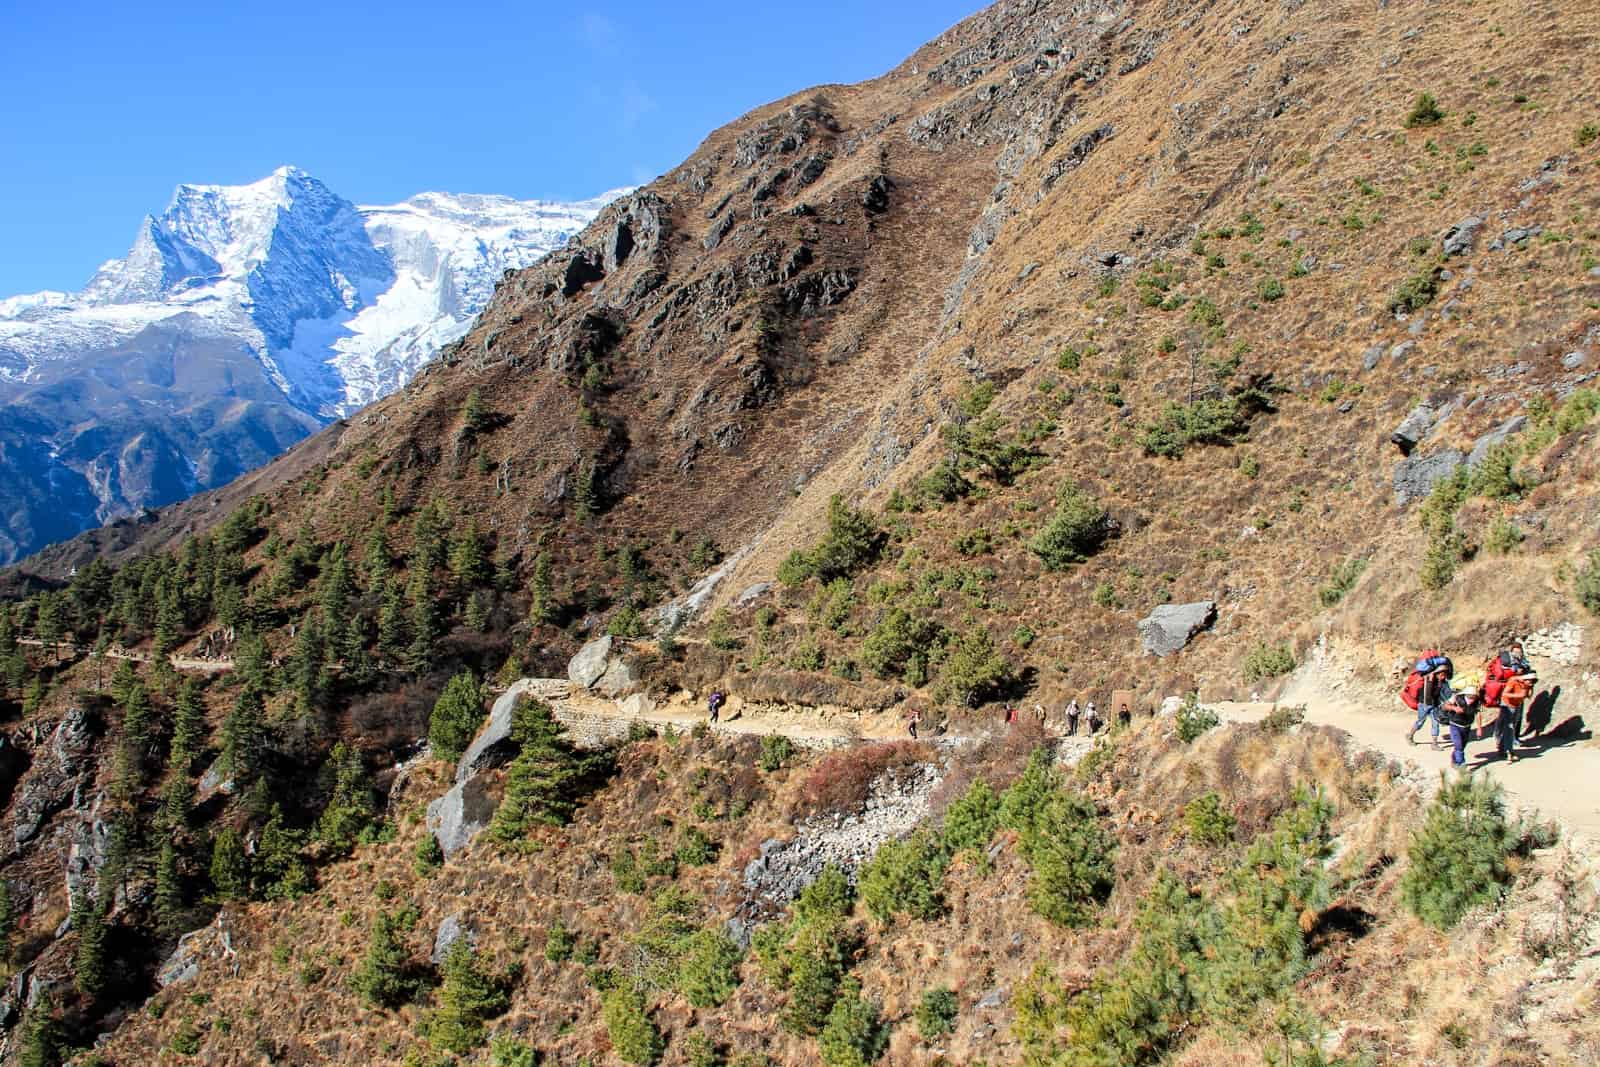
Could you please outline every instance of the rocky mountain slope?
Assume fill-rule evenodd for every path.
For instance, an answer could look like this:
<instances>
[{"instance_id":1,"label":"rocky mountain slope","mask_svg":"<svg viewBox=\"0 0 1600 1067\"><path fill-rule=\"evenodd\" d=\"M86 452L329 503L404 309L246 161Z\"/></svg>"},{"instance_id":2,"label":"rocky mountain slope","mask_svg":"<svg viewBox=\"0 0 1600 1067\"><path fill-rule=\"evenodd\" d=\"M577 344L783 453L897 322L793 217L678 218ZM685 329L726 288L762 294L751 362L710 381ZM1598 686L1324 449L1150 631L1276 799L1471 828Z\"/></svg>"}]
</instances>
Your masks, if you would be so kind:
<instances>
[{"instance_id":1,"label":"rocky mountain slope","mask_svg":"<svg viewBox=\"0 0 1600 1067\"><path fill-rule=\"evenodd\" d=\"M465 331L505 271L528 266L578 232L613 194L573 205L501 197L425 193L397 205L356 207L296 167L245 186L180 186L163 214L146 217L126 258L107 262L79 293L44 292L0 300L0 428L6 452L0 558L9 561L84 529L219 486L273 457L331 419L346 415L403 385L426 360Z\"/></svg>"},{"instance_id":2,"label":"rocky mountain slope","mask_svg":"<svg viewBox=\"0 0 1600 1067\"><path fill-rule=\"evenodd\" d=\"M1364 730L1405 731L1392 672L1423 646L1447 649L1467 675L1509 634L1526 635L1543 681L1519 774L1538 774L1591 747L1600 587L1597 510L1600 79L1586 64L1600 16L1582 5L1501 0L1410 5L1035 1L1001 3L960 24L878 80L799 93L715 131L681 167L607 206L569 246L503 281L473 327L405 386L248 476L149 519L87 534L14 569L0 632L15 770L5 881L27 917L14 948L19 1047L110 1032L104 1056L357 1062L754 1063L1586 1063L1596 1058L1594 845L1568 828L1506 811L1480 766L1464 784L1369 750L1315 717L1350 701ZM736 729L649 739L660 708L698 707L716 686L736 711L799 742L895 736L916 710L933 745L865 744L814 756ZM1109 743L1054 745L1028 712L1123 694L1133 706ZM635 728L617 744L568 748L562 675ZM831 876L777 915L799 881L793 843L824 838L857 872L856 896ZM1287 707L1216 725L1202 704L1287 691L1325 694L1312 722ZM553 710L487 693L521 680ZM214 665L186 689L170 663ZM111 680L117 650L148 658ZM295 1000L292 1019L250 1006Z\"/></svg>"}]
</instances>

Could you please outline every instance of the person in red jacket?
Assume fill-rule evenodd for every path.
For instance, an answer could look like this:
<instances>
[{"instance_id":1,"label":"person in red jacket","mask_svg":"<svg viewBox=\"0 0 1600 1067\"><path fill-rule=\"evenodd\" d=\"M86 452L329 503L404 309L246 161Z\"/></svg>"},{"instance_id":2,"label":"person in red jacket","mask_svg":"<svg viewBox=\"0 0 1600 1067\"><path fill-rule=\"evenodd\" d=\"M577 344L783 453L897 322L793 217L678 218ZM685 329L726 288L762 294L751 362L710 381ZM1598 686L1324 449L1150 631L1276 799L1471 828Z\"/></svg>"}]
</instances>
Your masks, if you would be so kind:
<instances>
[{"instance_id":1,"label":"person in red jacket","mask_svg":"<svg viewBox=\"0 0 1600 1067\"><path fill-rule=\"evenodd\" d=\"M1533 675L1533 669L1526 658L1521 642L1514 642L1487 663L1482 695L1484 704L1488 706L1499 706L1501 693L1508 681L1519 675Z\"/></svg>"},{"instance_id":2,"label":"person in red jacket","mask_svg":"<svg viewBox=\"0 0 1600 1067\"><path fill-rule=\"evenodd\" d=\"M1487 666L1483 695L1484 706L1498 706L1499 716L1496 722L1497 749L1500 756L1510 762L1517 761L1515 749L1522 726L1523 707L1537 681L1536 675L1519 642L1514 642L1491 660Z\"/></svg>"}]
</instances>

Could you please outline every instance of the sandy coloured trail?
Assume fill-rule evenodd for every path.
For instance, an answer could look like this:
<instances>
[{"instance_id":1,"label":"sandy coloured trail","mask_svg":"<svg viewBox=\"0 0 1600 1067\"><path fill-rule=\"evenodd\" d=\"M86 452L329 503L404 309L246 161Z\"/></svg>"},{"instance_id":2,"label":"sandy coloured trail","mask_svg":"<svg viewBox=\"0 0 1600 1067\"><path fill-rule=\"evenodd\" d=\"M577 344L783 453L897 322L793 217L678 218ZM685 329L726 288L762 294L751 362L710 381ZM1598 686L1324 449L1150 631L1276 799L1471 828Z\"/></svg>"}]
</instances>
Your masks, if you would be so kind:
<instances>
[{"instance_id":1,"label":"sandy coloured trail","mask_svg":"<svg viewBox=\"0 0 1600 1067\"><path fill-rule=\"evenodd\" d=\"M1591 739L1590 728L1573 726L1528 739L1518 751L1519 761L1511 765L1498 758L1493 734L1467 743L1468 771L1491 777L1505 788L1509 809L1532 809L1562 821L1571 831L1600 842L1600 744ZM1305 705L1307 721L1334 726L1347 731L1361 744L1402 762L1411 762L1430 774L1450 769L1448 731L1442 732L1440 748L1430 748L1428 726L1417 732L1418 745L1409 745L1405 736L1415 718L1395 700L1390 708L1375 708L1369 699L1347 697L1322 685L1315 674L1304 674L1293 680L1277 705ZM1270 703L1205 703L1226 722L1259 722L1275 705ZM1557 727L1581 712L1576 700L1557 707L1551 722Z\"/></svg>"}]
</instances>

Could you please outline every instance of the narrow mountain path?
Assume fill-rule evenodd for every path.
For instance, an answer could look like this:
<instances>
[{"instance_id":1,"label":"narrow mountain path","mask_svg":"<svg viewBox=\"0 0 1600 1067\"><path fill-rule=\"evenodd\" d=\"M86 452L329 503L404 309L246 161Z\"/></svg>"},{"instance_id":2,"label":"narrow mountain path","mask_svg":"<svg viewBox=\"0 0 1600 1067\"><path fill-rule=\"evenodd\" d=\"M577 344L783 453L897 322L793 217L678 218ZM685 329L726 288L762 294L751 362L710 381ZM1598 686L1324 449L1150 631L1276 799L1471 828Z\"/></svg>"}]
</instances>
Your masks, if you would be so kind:
<instances>
[{"instance_id":1,"label":"narrow mountain path","mask_svg":"<svg viewBox=\"0 0 1600 1067\"><path fill-rule=\"evenodd\" d=\"M1576 708L1558 708L1552 724L1558 728L1527 740L1514 765L1498 759L1491 726L1488 736L1469 742L1466 749L1470 774L1489 776L1504 787L1510 809L1531 809L1560 820L1570 829L1594 841L1600 841L1600 748L1591 740L1589 728L1570 722ZM1360 744L1401 762L1410 762L1431 773L1450 771L1448 730L1441 730L1441 746L1431 748L1428 726L1417 732L1416 746L1405 739L1415 717L1395 701L1390 708L1377 707L1369 699L1347 697L1320 685L1314 674L1297 677L1277 703L1207 702L1225 722L1258 722L1276 706L1305 705L1306 721L1334 726L1349 732Z\"/></svg>"}]
</instances>

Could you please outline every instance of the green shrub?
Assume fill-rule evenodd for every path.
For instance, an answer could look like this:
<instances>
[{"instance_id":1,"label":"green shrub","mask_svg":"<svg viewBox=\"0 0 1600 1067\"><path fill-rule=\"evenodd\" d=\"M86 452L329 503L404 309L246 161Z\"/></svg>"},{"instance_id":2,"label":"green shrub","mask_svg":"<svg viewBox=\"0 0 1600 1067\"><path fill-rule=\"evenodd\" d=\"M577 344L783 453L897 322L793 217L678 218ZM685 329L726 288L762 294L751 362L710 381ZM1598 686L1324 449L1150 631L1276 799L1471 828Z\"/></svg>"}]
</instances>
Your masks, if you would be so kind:
<instances>
[{"instance_id":1,"label":"green shrub","mask_svg":"<svg viewBox=\"0 0 1600 1067\"><path fill-rule=\"evenodd\" d=\"M1227 444L1248 430L1248 417L1241 402L1234 395L1200 399L1188 404L1167 403L1157 420L1145 424L1139 432L1138 443L1147 454L1174 458L1181 457L1191 444Z\"/></svg>"},{"instance_id":2,"label":"green shrub","mask_svg":"<svg viewBox=\"0 0 1600 1067\"><path fill-rule=\"evenodd\" d=\"M1594 615L1600 616L1600 548L1590 552L1584 563L1578 570L1574 579L1574 593L1585 609Z\"/></svg>"},{"instance_id":3,"label":"green shrub","mask_svg":"<svg viewBox=\"0 0 1600 1067\"><path fill-rule=\"evenodd\" d=\"M998 811L999 825L1023 833L1030 830L1051 796L1062 784L1061 776L1055 767L1052 752L1042 746L1033 750L1023 773L1000 796Z\"/></svg>"},{"instance_id":4,"label":"green shrub","mask_svg":"<svg viewBox=\"0 0 1600 1067\"><path fill-rule=\"evenodd\" d=\"M431 833L427 833L418 843L414 853L413 866L417 874L424 877L429 876L443 864L444 858L442 849L436 837Z\"/></svg>"},{"instance_id":5,"label":"green shrub","mask_svg":"<svg viewBox=\"0 0 1600 1067\"><path fill-rule=\"evenodd\" d=\"M1485 548L1498 555L1507 555L1514 551L1526 537L1517 525L1501 515L1492 524L1485 539Z\"/></svg>"},{"instance_id":6,"label":"green shrub","mask_svg":"<svg viewBox=\"0 0 1600 1067\"><path fill-rule=\"evenodd\" d=\"M1058 490L1056 511L1051 518L1029 543L1029 547L1043 562L1047 570L1058 571L1084 561L1098 551L1115 529L1107 512L1094 497L1072 482L1066 482Z\"/></svg>"},{"instance_id":7,"label":"green shrub","mask_svg":"<svg viewBox=\"0 0 1600 1067\"><path fill-rule=\"evenodd\" d=\"M1499 785L1487 778L1459 775L1452 779L1441 778L1440 788L1430 805L1423 826L1413 833L1409 848L1409 866L1401 881L1401 899L1414 914L1434 927L1449 929L1472 907L1497 901L1512 877L1506 861L1516 841L1505 817L1503 796Z\"/></svg>"},{"instance_id":8,"label":"green shrub","mask_svg":"<svg viewBox=\"0 0 1600 1067\"><path fill-rule=\"evenodd\" d=\"M665 1050L665 1041L649 1015L644 994L632 980L621 978L605 994L602 1000L602 1018L614 1052L625 1063L647 1067L656 1063Z\"/></svg>"},{"instance_id":9,"label":"green shrub","mask_svg":"<svg viewBox=\"0 0 1600 1067\"><path fill-rule=\"evenodd\" d=\"M1237 824L1236 820L1223 806L1220 796L1215 791L1204 794L1189 803L1184 810L1184 819L1188 836L1197 843L1214 846L1230 843L1233 839Z\"/></svg>"},{"instance_id":10,"label":"green shrub","mask_svg":"<svg viewBox=\"0 0 1600 1067\"><path fill-rule=\"evenodd\" d=\"M957 553L967 557L971 557L988 554L992 550L993 544L991 533L985 527L978 527L966 531L958 535L952 542L952 546Z\"/></svg>"},{"instance_id":11,"label":"green shrub","mask_svg":"<svg viewBox=\"0 0 1600 1067\"><path fill-rule=\"evenodd\" d=\"M858 887L861 901L871 915L885 925L891 924L897 914L906 914L916 919L934 920L944 913L941 885L946 858L937 837L920 829L903 841L885 841L860 872Z\"/></svg>"},{"instance_id":12,"label":"green shrub","mask_svg":"<svg viewBox=\"0 0 1600 1067\"><path fill-rule=\"evenodd\" d=\"M1463 535L1453 528L1431 537L1419 573L1419 581L1424 588L1433 591L1441 590L1451 582L1458 564L1470 557L1470 549Z\"/></svg>"},{"instance_id":13,"label":"green shrub","mask_svg":"<svg viewBox=\"0 0 1600 1067\"><path fill-rule=\"evenodd\" d=\"M768 734L761 737L758 765L761 770L771 773L780 769L792 759L795 751L793 743L788 737L778 734Z\"/></svg>"},{"instance_id":14,"label":"green shrub","mask_svg":"<svg viewBox=\"0 0 1600 1067\"><path fill-rule=\"evenodd\" d=\"M948 1035L954 1030L959 1008L958 1000L954 992L946 987L938 987L925 990L914 1013L915 1020L920 1034L924 1040L932 1041Z\"/></svg>"},{"instance_id":15,"label":"green shrub","mask_svg":"<svg viewBox=\"0 0 1600 1067\"><path fill-rule=\"evenodd\" d=\"M1112 838L1101 825L1093 805L1078 795L1061 790L1054 792L1021 835L1021 848L1033 871L1028 886L1029 903L1035 912L1063 926L1082 926L1091 920L1092 910L1108 898L1114 883L1113 855L1116 847Z\"/></svg>"},{"instance_id":16,"label":"green shrub","mask_svg":"<svg viewBox=\"0 0 1600 1067\"><path fill-rule=\"evenodd\" d=\"M1579 127L1574 136L1574 143L1577 148L1586 148L1600 138L1600 124L1592 123L1586 123Z\"/></svg>"},{"instance_id":17,"label":"green shrub","mask_svg":"<svg viewBox=\"0 0 1600 1067\"><path fill-rule=\"evenodd\" d=\"M825 654L815 636L807 634L792 649L787 661L789 667L794 670L811 672L823 670L826 664Z\"/></svg>"},{"instance_id":18,"label":"green shrub","mask_svg":"<svg viewBox=\"0 0 1600 1067\"><path fill-rule=\"evenodd\" d=\"M490 1062L496 1067L540 1067L541 1058L536 1047L531 1044L506 1035L496 1035L490 1039Z\"/></svg>"},{"instance_id":19,"label":"green shrub","mask_svg":"<svg viewBox=\"0 0 1600 1067\"><path fill-rule=\"evenodd\" d=\"M1438 294L1440 268L1434 267L1409 277L1399 285L1389 300L1388 307L1390 311L1397 314L1419 311L1428 305Z\"/></svg>"},{"instance_id":20,"label":"green shrub","mask_svg":"<svg viewBox=\"0 0 1600 1067\"><path fill-rule=\"evenodd\" d=\"M808 551L795 551L780 565L778 579L786 585L798 584L812 577L828 582L840 577L848 577L876 561L887 538L871 513L849 506L841 495L835 495L829 502L827 531L821 541Z\"/></svg>"},{"instance_id":21,"label":"green shrub","mask_svg":"<svg viewBox=\"0 0 1600 1067\"><path fill-rule=\"evenodd\" d=\"M1305 721L1306 708L1302 705L1290 706L1275 705L1263 719L1260 725L1265 732L1273 734L1281 734Z\"/></svg>"},{"instance_id":22,"label":"green shrub","mask_svg":"<svg viewBox=\"0 0 1600 1067\"><path fill-rule=\"evenodd\" d=\"M448 762L458 760L472 739L483 719L483 713L477 680L470 671L462 671L450 680L433 707L430 719L429 739L435 758Z\"/></svg>"},{"instance_id":23,"label":"green shrub","mask_svg":"<svg viewBox=\"0 0 1600 1067\"><path fill-rule=\"evenodd\" d=\"M397 1007L414 997L420 986L406 948L396 935L397 924L387 912L378 912L370 925L368 946L362 962L350 981L351 989L370 1005L387 1008Z\"/></svg>"},{"instance_id":24,"label":"green shrub","mask_svg":"<svg viewBox=\"0 0 1600 1067\"><path fill-rule=\"evenodd\" d=\"M990 694L1002 688L1011 678L1010 666L997 650L992 635L981 625L977 625L955 641L941 671L938 692L940 701L966 706L974 706Z\"/></svg>"},{"instance_id":25,"label":"green shrub","mask_svg":"<svg viewBox=\"0 0 1600 1067\"><path fill-rule=\"evenodd\" d=\"M1339 603L1354 586L1366 567L1366 559L1353 557L1335 565L1328 582L1318 588L1317 593L1320 603L1325 607L1331 607Z\"/></svg>"},{"instance_id":26,"label":"green shrub","mask_svg":"<svg viewBox=\"0 0 1600 1067\"><path fill-rule=\"evenodd\" d=\"M720 1007L739 986L738 970L743 954L738 945L720 929L702 929L691 936L685 944L679 966L675 986L696 1008Z\"/></svg>"},{"instance_id":27,"label":"green shrub","mask_svg":"<svg viewBox=\"0 0 1600 1067\"><path fill-rule=\"evenodd\" d=\"M868 635L861 647L861 661L882 678L905 677L908 673L925 674L926 666L946 639L944 628L924 613L915 613L899 606L890 609Z\"/></svg>"},{"instance_id":28,"label":"green shrub","mask_svg":"<svg viewBox=\"0 0 1600 1067\"><path fill-rule=\"evenodd\" d=\"M1530 475L1517 469L1516 464L1521 452L1520 446L1508 442L1492 447L1472 475L1470 491L1474 494L1497 500L1520 498L1535 483Z\"/></svg>"},{"instance_id":29,"label":"green shrub","mask_svg":"<svg viewBox=\"0 0 1600 1067\"><path fill-rule=\"evenodd\" d=\"M1282 298L1285 292L1284 287L1280 279L1273 277L1264 278L1258 283L1257 290L1258 295L1263 301L1273 302Z\"/></svg>"},{"instance_id":30,"label":"green shrub","mask_svg":"<svg viewBox=\"0 0 1600 1067\"><path fill-rule=\"evenodd\" d=\"M725 608L719 608L713 613L708 626L707 639L713 648L722 651L734 651L740 647L740 640L733 634L731 613Z\"/></svg>"},{"instance_id":31,"label":"green shrub","mask_svg":"<svg viewBox=\"0 0 1600 1067\"><path fill-rule=\"evenodd\" d=\"M1295 669L1296 662L1291 649L1287 645L1272 646L1259 642L1246 654L1242 667L1243 676L1247 682L1255 682L1287 674Z\"/></svg>"},{"instance_id":32,"label":"green shrub","mask_svg":"<svg viewBox=\"0 0 1600 1067\"><path fill-rule=\"evenodd\" d=\"M1412 107L1405 120L1405 128L1419 128L1435 126L1442 122L1446 113L1440 109L1434 95L1423 91L1416 98Z\"/></svg>"},{"instance_id":33,"label":"green shrub","mask_svg":"<svg viewBox=\"0 0 1600 1067\"><path fill-rule=\"evenodd\" d=\"M1059 354L1057 361L1057 369L1064 371L1076 371L1081 366L1082 354L1078 349L1071 347L1064 347Z\"/></svg>"},{"instance_id":34,"label":"green shrub","mask_svg":"<svg viewBox=\"0 0 1600 1067\"><path fill-rule=\"evenodd\" d=\"M696 826L690 826L685 829L675 854L677 860L680 864L690 867L703 866L714 861L720 851L717 843Z\"/></svg>"},{"instance_id":35,"label":"green shrub","mask_svg":"<svg viewBox=\"0 0 1600 1067\"><path fill-rule=\"evenodd\" d=\"M462 1055L482 1044L484 1037L483 1021L504 1011L508 1002L507 992L500 983L484 974L478 966L475 954L467 938L461 937L452 944L441 968L443 979L439 993L439 1004L426 1021L428 1042L442 1050Z\"/></svg>"},{"instance_id":36,"label":"green shrub","mask_svg":"<svg viewBox=\"0 0 1600 1067\"><path fill-rule=\"evenodd\" d=\"M851 979L845 982L829 1013L818 1042L822 1062L829 1067L864 1067L878 1060L888 1048L889 1030L882 1020L877 1005L862 998L859 982Z\"/></svg>"},{"instance_id":37,"label":"green shrub","mask_svg":"<svg viewBox=\"0 0 1600 1067\"><path fill-rule=\"evenodd\" d=\"M949 459L942 461L918 482L917 493L920 498L931 502L950 503L964 498L974 490L974 485L963 476L957 463Z\"/></svg>"},{"instance_id":38,"label":"green shrub","mask_svg":"<svg viewBox=\"0 0 1600 1067\"><path fill-rule=\"evenodd\" d=\"M558 963L563 962L571 958L577 944L577 936L559 916L551 924L547 932L544 954L547 960Z\"/></svg>"},{"instance_id":39,"label":"green shrub","mask_svg":"<svg viewBox=\"0 0 1600 1067\"><path fill-rule=\"evenodd\" d=\"M980 778L973 782L965 794L953 801L945 811L941 831L943 850L951 857L968 850L978 851L986 848L1000 823L1000 799L986 781Z\"/></svg>"},{"instance_id":40,"label":"green shrub","mask_svg":"<svg viewBox=\"0 0 1600 1067\"><path fill-rule=\"evenodd\" d=\"M1215 711L1201 706L1195 693L1186 694L1184 702L1176 714L1177 735L1182 742L1190 744L1206 732L1220 725L1220 720Z\"/></svg>"}]
</instances>

